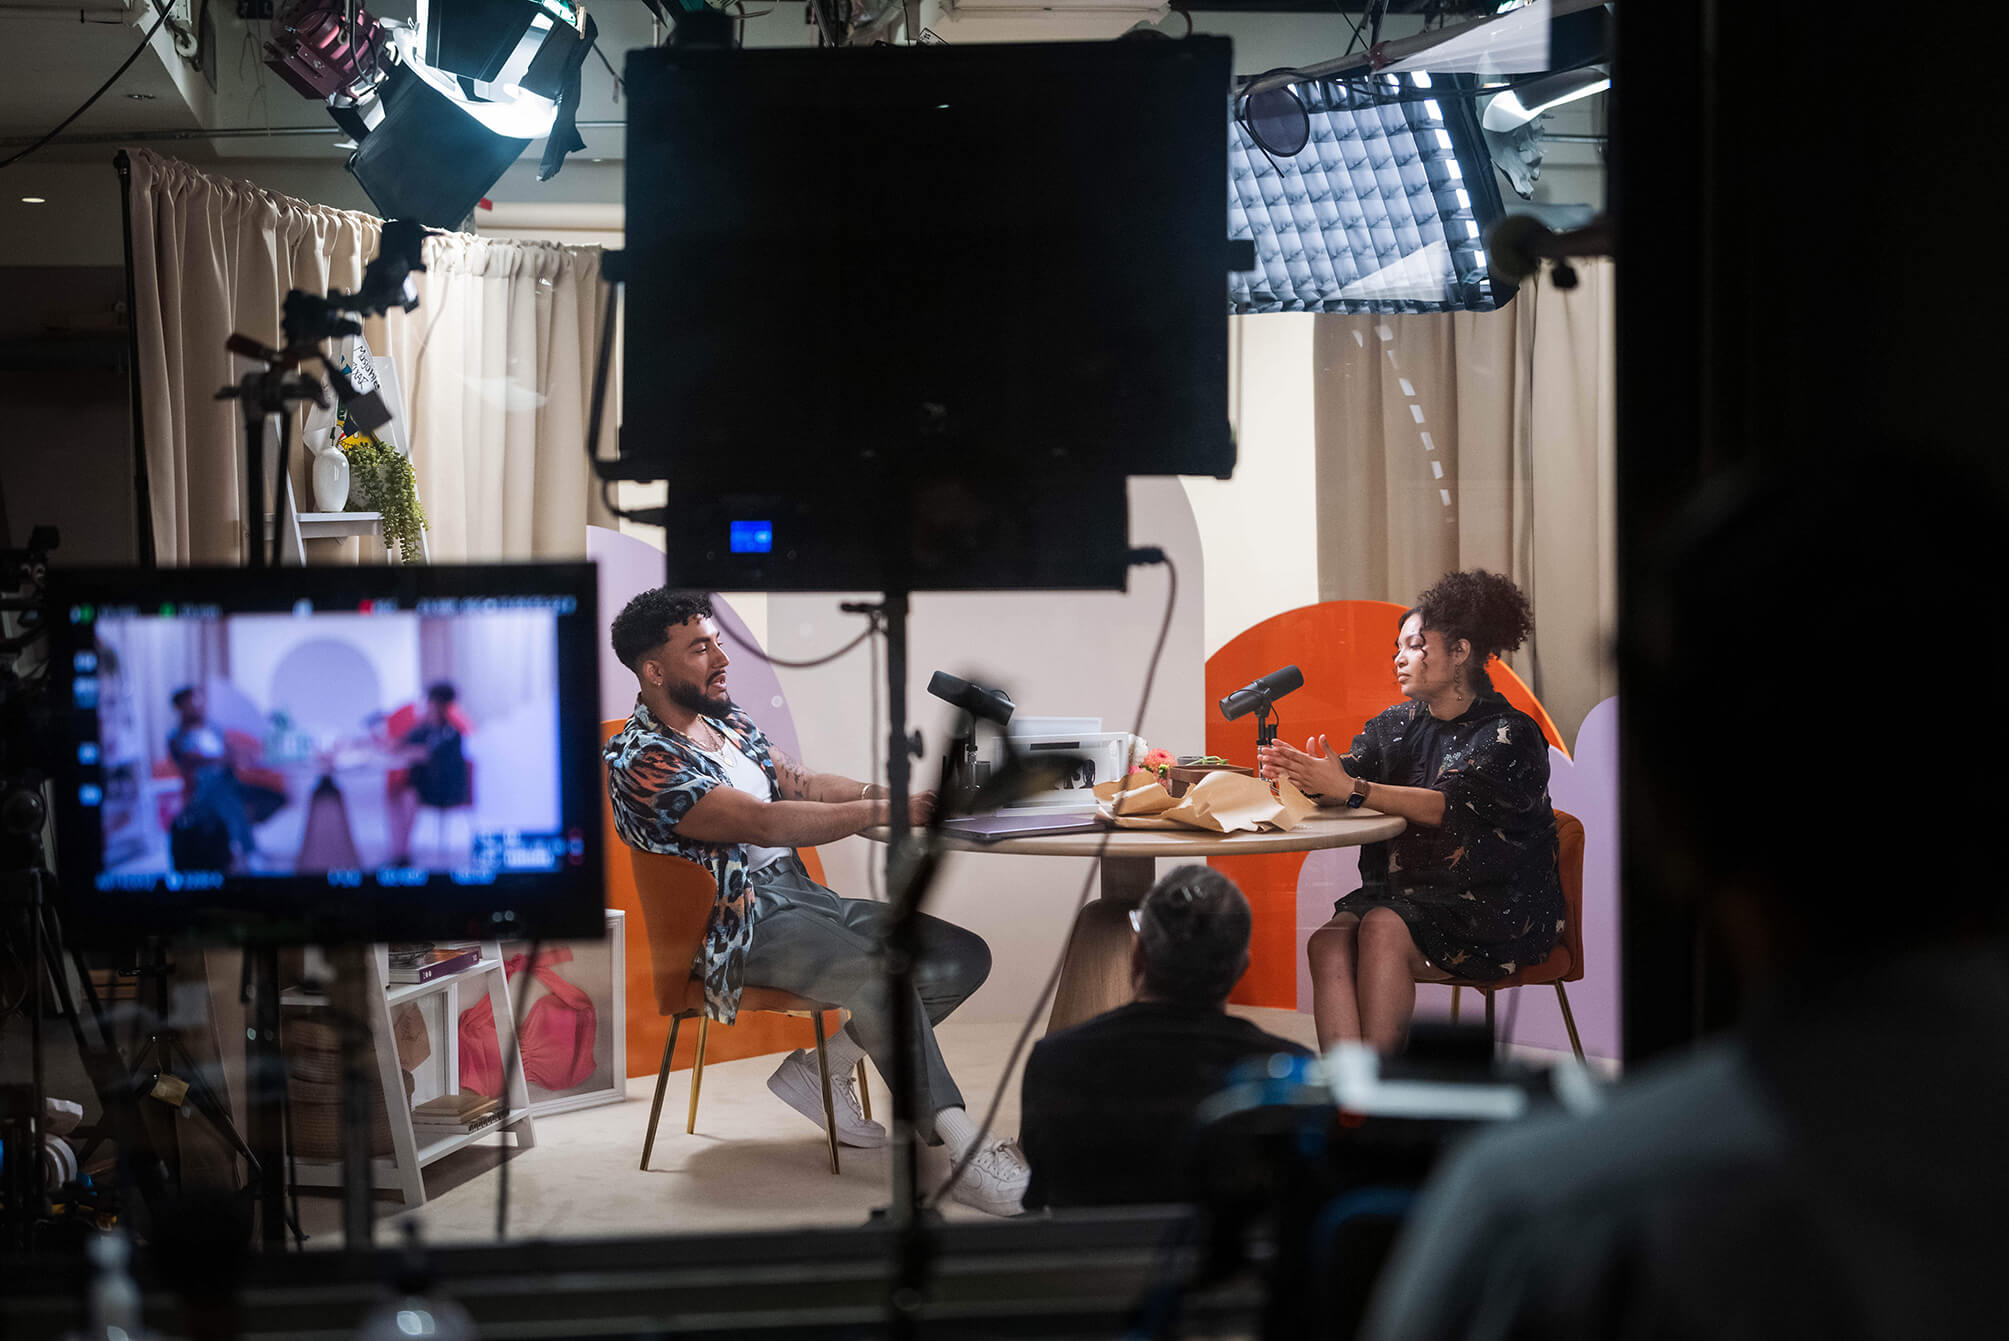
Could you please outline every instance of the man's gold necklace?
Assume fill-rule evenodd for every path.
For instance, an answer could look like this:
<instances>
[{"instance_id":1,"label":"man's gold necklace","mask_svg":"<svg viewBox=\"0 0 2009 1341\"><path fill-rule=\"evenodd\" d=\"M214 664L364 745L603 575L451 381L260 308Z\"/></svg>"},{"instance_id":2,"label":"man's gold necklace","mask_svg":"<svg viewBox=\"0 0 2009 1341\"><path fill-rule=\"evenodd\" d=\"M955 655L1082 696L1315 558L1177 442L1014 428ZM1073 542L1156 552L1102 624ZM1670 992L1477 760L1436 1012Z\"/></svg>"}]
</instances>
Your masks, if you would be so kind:
<instances>
[{"instance_id":1,"label":"man's gold necklace","mask_svg":"<svg viewBox=\"0 0 2009 1341\"><path fill-rule=\"evenodd\" d=\"M713 739L713 743L709 745L700 744L695 736L669 725L668 729L684 738L697 748L715 754L724 748L725 741L716 728L700 716L699 721L704 722L707 730Z\"/></svg>"}]
</instances>

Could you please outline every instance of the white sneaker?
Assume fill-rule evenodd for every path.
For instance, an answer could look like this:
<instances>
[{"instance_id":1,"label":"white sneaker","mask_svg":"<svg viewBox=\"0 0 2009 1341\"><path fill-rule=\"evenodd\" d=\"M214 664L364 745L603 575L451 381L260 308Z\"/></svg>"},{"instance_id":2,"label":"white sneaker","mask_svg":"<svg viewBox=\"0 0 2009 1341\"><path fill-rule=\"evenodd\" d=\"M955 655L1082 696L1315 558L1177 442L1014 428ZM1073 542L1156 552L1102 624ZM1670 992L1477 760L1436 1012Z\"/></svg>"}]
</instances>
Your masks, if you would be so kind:
<instances>
[{"instance_id":1,"label":"white sneaker","mask_svg":"<svg viewBox=\"0 0 2009 1341\"><path fill-rule=\"evenodd\" d=\"M999 1140L979 1149L971 1158L950 1192L957 1201L992 1215L1006 1217L1021 1214L1024 1195L1029 1185L1029 1169L1013 1141Z\"/></svg>"},{"instance_id":2,"label":"white sneaker","mask_svg":"<svg viewBox=\"0 0 2009 1341\"><path fill-rule=\"evenodd\" d=\"M855 1071L847 1068L831 1074L832 1114L838 1140L843 1145L859 1148L884 1147L888 1141L886 1130L879 1122L866 1118L857 1092ZM821 1129L824 1125L821 1085L815 1060L803 1049L791 1053L768 1079L767 1086L774 1094Z\"/></svg>"}]
</instances>

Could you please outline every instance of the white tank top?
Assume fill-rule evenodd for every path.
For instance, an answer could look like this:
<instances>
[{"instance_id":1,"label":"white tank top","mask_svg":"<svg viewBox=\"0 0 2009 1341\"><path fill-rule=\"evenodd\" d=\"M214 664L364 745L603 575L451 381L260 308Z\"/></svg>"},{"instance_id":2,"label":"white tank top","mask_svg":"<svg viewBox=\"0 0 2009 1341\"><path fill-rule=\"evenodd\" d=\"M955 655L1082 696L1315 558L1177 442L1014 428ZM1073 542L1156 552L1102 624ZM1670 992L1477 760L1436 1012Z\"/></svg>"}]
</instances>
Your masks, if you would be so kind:
<instances>
[{"instance_id":1,"label":"white tank top","mask_svg":"<svg viewBox=\"0 0 2009 1341\"><path fill-rule=\"evenodd\" d=\"M772 801L773 792L765 771L733 742L732 738L721 731L724 747L717 751L702 751L723 767L730 785L765 802ZM758 871L791 852L790 847L766 847L746 843L748 872Z\"/></svg>"}]
</instances>

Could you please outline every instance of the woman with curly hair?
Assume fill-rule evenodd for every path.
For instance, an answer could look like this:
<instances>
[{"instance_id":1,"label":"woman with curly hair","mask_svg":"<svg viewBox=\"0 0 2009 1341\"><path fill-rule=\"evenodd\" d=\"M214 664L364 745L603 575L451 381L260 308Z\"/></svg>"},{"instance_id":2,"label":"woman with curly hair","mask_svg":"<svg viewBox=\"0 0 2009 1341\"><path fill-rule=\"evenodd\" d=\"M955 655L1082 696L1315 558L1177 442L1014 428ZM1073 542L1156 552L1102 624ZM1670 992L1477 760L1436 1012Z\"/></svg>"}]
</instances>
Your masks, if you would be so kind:
<instances>
[{"instance_id":1,"label":"woman with curly hair","mask_svg":"<svg viewBox=\"0 0 2009 1341\"><path fill-rule=\"evenodd\" d=\"M1416 982L1455 977L1494 981L1547 956L1563 926L1564 906L1557 872L1555 819L1548 794L1548 746L1539 725L1496 692L1484 668L1492 657L1518 649L1533 627L1528 600L1507 577L1481 570L1448 573L1401 620L1393 667L1406 701L1376 715L1343 755L1322 735L1299 750L1279 741L1260 752L1263 776L1285 776L1326 805L1364 806L1408 821L1402 835L1361 848L1362 889L1337 901L1333 918L1312 934L1308 946L1320 1047L1361 1040L1387 1054L1403 1047L1414 1011Z\"/></svg>"}]
</instances>

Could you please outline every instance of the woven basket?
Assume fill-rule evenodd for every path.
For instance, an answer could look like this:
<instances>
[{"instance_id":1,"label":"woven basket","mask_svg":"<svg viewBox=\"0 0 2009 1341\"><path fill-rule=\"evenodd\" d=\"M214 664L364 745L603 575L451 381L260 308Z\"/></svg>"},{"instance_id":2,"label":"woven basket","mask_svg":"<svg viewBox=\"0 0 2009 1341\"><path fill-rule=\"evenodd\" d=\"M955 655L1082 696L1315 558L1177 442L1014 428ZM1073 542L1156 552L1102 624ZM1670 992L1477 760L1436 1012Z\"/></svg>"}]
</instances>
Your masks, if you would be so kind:
<instances>
[{"instance_id":1,"label":"woven basket","mask_svg":"<svg viewBox=\"0 0 2009 1341\"><path fill-rule=\"evenodd\" d=\"M315 1012L289 1013L282 1022L281 1038L287 1069L289 1132L294 1155L305 1160L335 1160L341 1156L340 1099L341 1031L338 1025ZM388 1156L393 1149L389 1122L380 1084L373 1069L370 1075L370 1147L372 1156ZM407 1103L414 1083L408 1072L404 1076Z\"/></svg>"}]
</instances>

